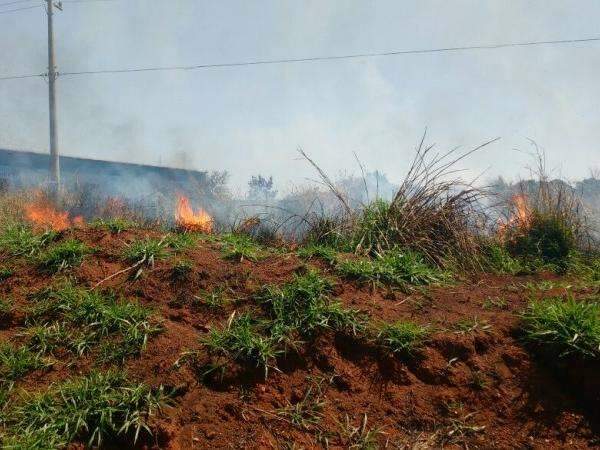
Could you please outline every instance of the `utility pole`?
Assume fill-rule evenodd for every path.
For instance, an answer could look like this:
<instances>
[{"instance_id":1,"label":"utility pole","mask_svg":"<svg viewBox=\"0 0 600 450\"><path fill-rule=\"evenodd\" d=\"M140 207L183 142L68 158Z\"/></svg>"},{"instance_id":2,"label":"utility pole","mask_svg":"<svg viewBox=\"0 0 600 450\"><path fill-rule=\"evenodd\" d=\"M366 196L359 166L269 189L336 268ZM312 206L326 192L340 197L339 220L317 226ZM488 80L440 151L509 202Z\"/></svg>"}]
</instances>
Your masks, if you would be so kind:
<instances>
[{"instance_id":1,"label":"utility pole","mask_svg":"<svg viewBox=\"0 0 600 450\"><path fill-rule=\"evenodd\" d=\"M54 41L53 18L53 9L54 7L53 0L47 0L48 32L48 74L49 96L49 120L50 142L50 180L52 191L58 191L60 187L60 167L57 128L57 109L56 82L58 75L56 70ZM62 9L60 2L56 8Z\"/></svg>"}]
</instances>

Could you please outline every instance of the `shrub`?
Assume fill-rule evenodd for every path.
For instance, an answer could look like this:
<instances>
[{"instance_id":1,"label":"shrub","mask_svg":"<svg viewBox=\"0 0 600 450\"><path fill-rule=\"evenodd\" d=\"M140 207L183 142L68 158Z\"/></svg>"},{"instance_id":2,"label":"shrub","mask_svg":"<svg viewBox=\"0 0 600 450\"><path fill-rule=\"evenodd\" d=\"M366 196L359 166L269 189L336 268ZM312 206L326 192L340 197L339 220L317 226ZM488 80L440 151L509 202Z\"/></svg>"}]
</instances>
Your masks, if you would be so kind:
<instances>
[{"instance_id":1,"label":"shrub","mask_svg":"<svg viewBox=\"0 0 600 450\"><path fill-rule=\"evenodd\" d=\"M538 258L547 263L558 263L565 262L570 254L575 249L576 243L573 230L568 222L561 216L548 213L545 214L538 211L532 213L530 224L526 227L518 228L508 235L507 246L511 254L531 258Z\"/></svg>"},{"instance_id":2,"label":"shrub","mask_svg":"<svg viewBox=\"0 0 600 450\"><path fill-rule=\"evenodd\" d=\"M525 339L551 355L555 357L563 357L571 355L582 357L591 357L596 358L600 356L600 305L594 301L577 301L572 296L567 299L553 298L530 302L527 309L522 316L522 325Z\"/></svg>"},{"instance_id":3,"label":"shrub","mask_svg":"<svg viewBox=\"0 0 600 450\"><path fill-rule=\"evenodd\" d=\"M381 326L377 336L377 342L392 352L407 356L412 356L421 349L430 332L429 328L410 322L398 322L391 324L385 324Z\"/></svg>"},{"instance_id":4,"label":"shrub","mask_svg":"<svg viewBox=\"0 0 600 450\"><path fill-rule=\"evenodd\" d=\"M85 255L93 251L83 243L77 240L70 239L52 246L40 254L38 258L38 264L41 269L50 272L57 272L80 265Z\"/></svg>"},{"instance_id":5,"label":"shrub","mask_svg":"<svg viewBox=\"0 0 600 450\"><path fill-rule=\"evenodd\" d=\"M89 375L52 386L48 391L27 396L18 404L14 406L13 412L8 420L7 433L8 438L4 442L5 448L63 448L76 439L86 439L89 446L101 446L106 439L118 436L132 436L136 442L142 431L152 434L147 421L164 407L168 399L162 388L154 391L144 384L128 383L124 374L110 371L105 373L93 372Z\"/></svg>"}]
</instances>

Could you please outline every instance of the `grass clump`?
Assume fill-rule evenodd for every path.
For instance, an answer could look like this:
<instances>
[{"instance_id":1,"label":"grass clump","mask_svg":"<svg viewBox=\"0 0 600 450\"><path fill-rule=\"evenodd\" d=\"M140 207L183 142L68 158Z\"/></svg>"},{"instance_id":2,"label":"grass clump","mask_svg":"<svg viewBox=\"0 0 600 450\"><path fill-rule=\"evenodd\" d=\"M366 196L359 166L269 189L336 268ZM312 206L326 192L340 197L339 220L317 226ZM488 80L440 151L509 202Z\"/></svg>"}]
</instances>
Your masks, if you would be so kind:
<instances>
[{"instance_id":1,"label":"grass clump","mask_svg":"<svg viewBox=\"0 0 600 450\"><path fill-rule=\"evenodd\" d=\"M264 369L266 377L270 368L275 368L275 358L282 353L277 347L275 340L271 337L265 335L265 323L254 319L248 314L235 316L235 312L225 327L211 330L209 335L201 341L211 354L226 357L239 362L251 364Z\"/></svg>"},{"instance_id":2,"label":"grass clump","mask_svg":"<svg viewBox=\"0 0 600 450\"><path fill-rule=\"evenodd\" d=\"M498 274L505 274L516 275L527 271L527 269L521 260L512 256L505 247L496 243L486 245L485 251L486 263L486 268Z\"/></svg>"},{"instance_id":3,"label":"grass clump","mask_svg":"<svg viewBox=\"0 0 600 450\"><path fill-rule=\"evenodd\" d=\"M123 232L131 229L137 227L136 223L130 220L123 218L112 218L108 219L97 219L92 222L91 225L94 228L107 230L112 234L119 234Z\"/></svg>"},{"instance_id":4,"label":"grass clump","mask_svg":"<svg viewBox=\"0 0 600 450\"><path fill-rule=\"evenodd\" d=\"M438 269L432 268L418 255L412 252L396 250L377 255L374 259L358 259L341 261L335 269L344 277L364 282L387 285L404 286L410 285L417 286L440 282L446 279L446 275Z\"/></svg>"},{"instance_id":5,"label":"grass clump","mask_svg":"<svg viewBox=\"0 0 600 450\"><path fill-rule=\"evenodd\" d=\"M222 250L224 258L230 260L234 260L240 262L244 260L257 261L264 257L264 248L253 240L249 235L243 234L227 234L222 237Z\"/></svg>"},{"instance_id":6,"label":"grass clump","mask_svg":"<svg viewBox=\"0 0 600 450\"><path fill-rule=\"evenodd\" d=\"M328 246L320 244L308 244L308 245L301 247L297 250L297 256L305 260L310 260L315 258L319 258L324 260L331 265L337 264L338 254L337 250L333 247Z\"/></svg>"},{"instance_id":7,"label":"grass clump","mask_svg":"<svg viewBox=\"0 0 600 450\"><path fill-rule=\"evenodd\" d=\"M53 273L59 272L74 267L79 266L83 261L84 256L92 252L90 248L78 240L70 239L52 246L40 254L37 259L38 265L42 270Z\"/></svg>"},{"instance_id":8,"label":"grass clump","mask_svg":"<svg viewBox=\"0 0 600 450\"><path fill-rule=\"evenodd\" d=\"M555 357L577 356L581 357L596 358L600 357L600 305L595 301L577 301L571 296L566 299L559 298L551 298L538 301L531 301L522 316L522 327L525 340L537 346L543 351Z\"/></svg>"},{"instance_id":9,"label":"grass clump","mask_svg":"<svg viewBox=\"0 0 600 450\"><path fill-rule=\"evenodd\" d=\"M413 356L422 348L430 333L429 328L412 322L397 322L390 324L385 324L380 327L376 340L380 345L388 349L393 353L405 356Z\"/></svg>"},{"instance_id":10,"label":"grass clump","mask_svg":"<svg viewBox=\"0 0 600 450\"><path fill-rule=\"evenodd\" d=\"M124 259L129 262L139 264L145 264L149 266L153 266L156 260L164 259L167 255L166 248L168 245L167 239L163 237L162 239L147 238L142 240L137 240L131 243L125 250L123 254Z\"/></svg>"},{"instance_id":11,"label":"grass clump","mask_svg":"<svg viewBox=\"0 0 600 450\"><path fill-rule=\"evenodd\" d=\"M511 254L518 256L536 259L540 259L545 263L564 264L569 256L576 246L576 242L573 230L570 223L559 215L534 211L531 215L530 221L527 226L518 228L508 235L507 247Z\"/></svg>"},{"instance_id":12,"label":"grass clump","mask_svg":"<svg viewBox=\"0 0 600 450\"><path fill-rule=\"evenodd\" d=\"M33 352L25 346L17 347L4 343L0 345L0 381L4 382L9 381L16 381L32 371L42 368L47 367L48 363L42 359L40 355Z\"/></svg>"},{"instance_id":13,"label":"grass clump","mask_svg":"<svg viewBox=\"0 0 600 450\"><path fill-rule=\"evenodd\" d=\"M199 296L193 297L197 300L202 304L214 309L221 308L228 302L228 298L226 294L227 288L219 286L210 291L202 291Z\"/></svg>"},{"instance_id":14,"label":"grass clump","mask_svg":"<svg viewBox=\"0 0 600 450\"><path fill-rule=\"evenodd\" d=\"M273 322L273 334L281 337L289 336L293 331L307 336L320 329L329 328L339 331L351 331L355 334L364 324L358 311L346 309L338 302L333 301L328 297L333 288L331 281L313 270L303 275L296 275L292 281L280 287L274 286L268 286L259 294L259 298L265 305Z\"/></svg>"},{"instance_id":15,"label":"grass clump","mask_svg":"<svg viewBox=\"0 0 600 450\"><path fill-rule=\"evenodd\" d=\"M0 250L5 251L14 256L34 256L42 249L57 238L58 233L52 231L48 231L44 233L35 233L32 228L23 224L10 224L0 232Z\"/></svg>"},{"instance_id":16,"label":"grass clump","mask_svg":"<svg viewBox=\"0 0 600 450\"><path fill-rule=\"evenodd\" d=\"M110 371L104 373L98 372L53 386L46 392L25 396L18 404L14 405L13 412L7 421L4 448L36 448L44 449L65 447L76 440L86 440L89 446L100 446L107 440L119 437L137 440L141 432L152 433L147 421L159 412L167 403L168 397L161 388L155 391L143 384L134 384L127 381L124 374Z\"/></svg>"},{"instance_id":17,"label":"grass clump","mask_svg":"<svg viewBox=\"0 0 600 450\"><path fill-rule=\"evenodd\" d=\"M8 300L4 298L0 298L0 318L4 318L10 315L12 310L12 306L11 301Z\"/></svg>"},{"instance_id":18,"label":"grass clump","mask_svg":"<svg viewBox=\"0 0 600 450\"><path fill-rule=\"evenodd\" d=\"M0 267L0 281L4 281L11 277L13 274L13 270L10 269L6 267L2 267L1 269Z\"/></svg>"},{"instance_id":19,"label":"grass clump","mask_svg":"<svg viewBox=\"0 0 600 450\"><path fill-rule=\"evenodd\" d=\"M116 360L138 354L145 348L148 338L161 329L151 321L152 310L137 303L127 301L95 291L89 291L67 284L57 289L45 289L33 297L36 303L29 313L27 321L33 325L27 332L30 340L29 346L40 352L51 352L57 348L64 348L80 355L86 352L106 338L114 343L115 357L111 359L109 354L102 360ZM106 349L108 344L104 343Z\"/></svg>"},{"instance_id":20,"label":"grass clump","mask_svg":"<svg viewBox=\"0 0 600 450\"><path fill-rule=\"evenodd\" d=\"M179 252L193 247L197 243L198 239L197 234L186 232L177 233L171 234L167 236L166 241L167 246L177 252Z\"/></svg>"}]
</instances>

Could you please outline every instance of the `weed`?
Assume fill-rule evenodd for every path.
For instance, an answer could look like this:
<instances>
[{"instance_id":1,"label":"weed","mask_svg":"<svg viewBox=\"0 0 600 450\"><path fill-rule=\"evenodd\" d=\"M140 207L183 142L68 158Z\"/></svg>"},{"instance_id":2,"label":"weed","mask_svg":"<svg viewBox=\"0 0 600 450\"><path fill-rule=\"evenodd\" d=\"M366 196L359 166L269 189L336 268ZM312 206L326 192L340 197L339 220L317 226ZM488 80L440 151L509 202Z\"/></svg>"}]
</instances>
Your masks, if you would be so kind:
<instances>
[{"instance_id":1,"label":"weed","mask_svg":"<svg viewBox=\"0 0 600 450\"><path fill-rule=\"evenodd\" d=\"M303 275L296 275L292 281L280 287L274 286L266 286L259 295L259 299L265 304L274 323L273 334L283 339L294 331L305 335L309 335L318 329L329 328L339 331L350 330L354 333L362 328L363 322L358 311L345 309L340 303L331 301L329 297L333 287L330 280L323 277L316 271L310 271Z\"/></svg>"},{"instance_id":2,"label":"weed","mask_svg":"<svg viewBox=\"0 0 600 450\"><path fill-rule=\"evenodd\" d=\"M33 231L30 227L23 224L12 224L4 228L0 233L0 249L6 251L14 256L22 256L20 255L32 256L36 254L47 245L56 239L58 235L55 231L49 231L40 234Z\"/></svg>"},{"instance_id":3,"label":"weed","mask_svg":"<svg viewBox=\"0 0 600 450\"><path fill-rule=\"evenodd\" d=\"M522 316L522 326L525 340L540 347L544 351L556 357L563 357L571 355L582 357L590 357L594 358L600 356L600 304L594 301L577 301L570 295L566 300L559 298L551 298L538 301L531 301Z\"/></svg>"},{"instance_id":4,"label":"weed","mask_svg":"<svg viewBox=\"0 0 600 450\"><path fill-rule=\"evenodd\" d=\"M92 222L91 225L93 228L104 229L108 231L113 234L119 234L130 229L137 227L136 223L130 220L122 218L112 218L108 219L97 219Z\"/></svg>"},{"instance_id":5,"label":"weed","mask_svg":"<svg viewBox=\"0 0 600 450\"><path fill-rule=\"evenodd\" d=\"M320 258L326 261L331 265L335 265L337 261L338 257L338 252L332 247L327 246L318 244L309 244L309 245L301 247L297 251L297 256L303 259L308 260L315 258Z\"/></svg>"},{"instance_id":6,"label":"weed","mask_svg":"<svg viewBox=\"0 0 600 450\"><path fill-rule=\"evenodd\" d=\"M496 308L501 309L506 309L508 305L508 303L505 298L501 297L487 297L483 302L482 307L489 310L490 309Z\"/></svg>"},{"instance_id":7,"label":"weed","mask_svg":"<svg viewBox=\"0 0 600 450\"><path fill-rule=\"evenodd\" d=\"M485 321L481 321L478 317L462 319L454 324L452 327L456 334L473 334L479 332L487 332L491 330L491 325Z\"/></svg>"},{"instance_id":8,"label":"weed","mask_svg":"<svg viewBox=\"0 0 600 450\"><path fill-rule=\"evenodd\" d=\"M13 270L10 269L5 267L1 267L3 268L0 268L0 282L3 281L7 280L9 278L13 275Z\"/></svg>"},{"instance_id":9,"label":"weed","mask_svg":"<svg viewBox=\"0 0 600 450\"><path fill-rule=\"evenodd\" d=\"M132 263L143 264L150 266L154 266L155 261L167 257L166 248L168 244L165 237L161 239L156 239L148 238L141 240L137 240L131 243L125 250L123 254L124 259Z\"/></svg>"},{"instance_id":10,"label":"weed","mask_svg":"<svg viewBox=\"0 0 600 450\"><path fill-rule=\"evenodd\" d=\"M285 407L281 408L277 411L277 415L298 428L306 430L319 423L322 418L322 412L326 402L321 397L315 390L315 386L310 386L306 391L302 399L293 404L289 402Z\"/></svg>"},{"instance_id":11,"label":"weed","mask_svg":"<svg viewBox=\"0 0 600 450\"><path fill-rule=\"evenodd\" d=\"M269 369L275 368L275 359L281 352L277 347L275 342L272 337L267 337L263 334L264 328L264 324L255 320L249 315L245 314L237 316L233 313L226 326L218 329L211 330L208 336L201 341L207 348L210 353L217 355L226 357L241 362L253 364L257 367L262 367L265 372L265 378L268 374Z\"/></svg>"},{"instance_id":12,"label":"weed","mask_svg":"<svg viewBox=\"0 0 600 450\"><path fill-rule=\"evenodd\" d=\"M11 302L9 300L2 298L0 298L0 318L4 318L10 315L12 308Z\"/></svg>"},{"instance_id":13,"label":"weed","mask_svg":"<svg viewBox=\"0 0 600 450\"><path fill-rule=\"evenodd\" d=\"M224 287L219 286L209 292L205 291L201 292L199 296L195 296L194 298L199 301L203 304L211 308L222 308L226 304L228 300L225 294L226 290Z\"/></svg>"},{"instance_id":14,"label":"weed","mask_svg":"<svg viewBox=\"0 0 600 450\"><path fill-rule=\"evenodd\" d=\"M176 262L172 269L172 276L175 281L182 281L187 280L192 272L193 268L193 263L188 260L181 260Z\"/></svg>"},{"instance_id":15,"label":"weed","mask_svg":"<svg viewBox=\"0 0 600 450\"><path fill-rule=\"evenodd\" d=\"M475 389L479 390L483 390L487 388L488 383L487 379L484 373L480 371L473 371L472 373L471 382L471 386Z\"/></svg>"},{"instance_id":16,"label":"weed","mask_svg":"<svg viewBox=\"0 0 600 450\"><path fill-rule=\"evenodd\" d=\"M0 345L0 380L5 381L15 381L32 371L48 366L48 363L41 358L38 354L34 353L26 347L19 347L17 348L5 343Z\"/></svg>"},{"instance_id":17,"label":"weed","mask_svg":"<svg viewBox=\"0 0 600 450\"><path fill-rule=\"evenodd\" d=\"M494 272L500 274L508 274L515 275L527 271L521 260L512 256L503 246L494 243L485 247L486 266Z\"/></svg>"},{"instance_id":18,"label":"weed","mask_svg":"<svg viewBox=\"0 0 600 450\"><path fill-rule=\"evenodd\" d=\"M38 265L42 270L54 273L62 271L66 269L78 266L82 263L84 256L92 252L90 248L78 240L70 239L52 246L40 254L37 259Z\"/></svg>"},{"instance_id":19,"label":"weed","mask_svg":"<svg viewBox=\"0 0 600 450\"><path fill-rule=\"evenodd\" d=\"M160 327L151 322L152 310L135 303L117 299L113 296L74 287L68 283L60 288L44 290L35 295L36 304L30 312L27 321L36 325L28 331L31 346L39 351L50 352L59 347L64 347L81 355L102 339L110 336L120 344L119 355L136 355L144 349L149 336L160 331Z\"/></svg>"},{"instance_id":20,"label":"weed","mask_svg":"<svg viewBox=\"0 0 600 450\"><path fill-rule=\"evenodd\" d=\"M377 437L383 434L382 428L373 429L368 427L368 421L367 414L364 414L360 423L358 426L353 426L348 415L345 416L345 421L340 423L341 429L341 436L347 449L366 450L377 450L379 447Z\"/></svg>"},{"instance_id":21,"label":"weed","mask_svg":"<svg viewBox=\"0 0 600 450\"><path fill-rule=\"evenodd\" d=\"M256 261L264 257L264 251L263 247L255 242L250 236L243 234L229 234L222 237L222 250L224 258L241 262L245 259L251 261Z\"/></svg>"},{"instance_id":22,"label":"weed","mask_svg":"<svg viewBox=\"0 0 600 450\"><path fill-rule=\"evenodd\" d=\"M180 252L189 248L192 248L197 243L198 239L197 234L185 232L180 233L169 234L166 238L166 243L168 247L172 249L176 252Z\"/></svg>"},{"instance_id":23,"label":"weed","mask_svg":"<svg viewBox=\"0 0 600 450\"><path fill-rule=\"evenodd\" d=\"M88 439L88 446L100 446L107 438L117 436L132 436L135 442L142 431L152 434L147 420L158 413L167 403L168 397L161 388L155 391L143 384L131 384L127 382L124 374L110 371L105 373L94 372L87 376L52 386L48 391L27 396L15 407L7 425L8 438L3 444L9 448L64 448L75 439Z\"/></svg>"},{"instance_id":24,"label":"weed","mask_svg":"<svg viewBox=\"0 0 600 450\"><path fill-rule=\"evenodd\" d=\"M444 273L427 265L420 256L414 253L395 250L377 256L375 259L344 260L339 263L336 269L343 276L365 282L371 282L379 284L402 286L409 285L426 285L443 281L446 277Z\"/></svg>"},{"instance_id":25,"label":"weed","mask_svg":"<svg viewBox=\"0 0 600 450\"><path fill-rule=\"evenodd\" d=\"M377 342L381 345L396 353L407 356L414 356L423 346L430 333L429 328L412 322L397 322L392 324L384 324L380 329L377 335Z\"/></svg>"}]
</instances>

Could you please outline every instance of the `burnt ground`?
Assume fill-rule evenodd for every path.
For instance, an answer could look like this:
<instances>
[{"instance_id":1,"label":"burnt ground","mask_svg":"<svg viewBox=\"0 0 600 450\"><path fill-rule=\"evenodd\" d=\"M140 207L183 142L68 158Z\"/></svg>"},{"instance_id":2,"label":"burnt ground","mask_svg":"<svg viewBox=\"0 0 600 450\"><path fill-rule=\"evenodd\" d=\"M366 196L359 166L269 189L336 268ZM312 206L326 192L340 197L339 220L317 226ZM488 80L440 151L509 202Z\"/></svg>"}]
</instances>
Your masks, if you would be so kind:
<instances>
[{"instance_id":1,"label":"burnt ground","mask_svg":"<svg viewBox=\"0 0 600 450\"><path fill-rule=\"evenodd\" d=\"M281 249L258 261L224 261L218 242L205 241L147 267L136 281L127 272L102 284L102 289L113 289L128 298L153 307L165 330L150 340L142 356L127 360L123 368L131 379L175 390L173 404L151 421L155 435L136 447L175 449L210 448L345 448L375 440L380 448L591 448L600 447L598 368L565 363L560 371L535 356L519 341L519 315L532 295L562 295L571 282L549 274L524 277L478 275L443 286L414 291L409 294L336 280L335 296L347 306L366 312L374 323L406 319L433 326L435 331L421 354L411 359L390 355L360 337L324 333L278 360L279 371L272 370L265 381L264 372L237 366L222 377L203 378L197 364L177 363L185 351L197 351L199 360L207 357L199 341L213 327L225 323L232 312L252 306L254 293L266 284L282 284L312 264L329 273L326 263L301 261L290 250ZM63 238L74 237L96 249L78 268L50 277L37 271L26 259L16 260L4 254L0 262L12 266L15 274L0 283L0 294L12 298L15 312L0 321L0 339L18 342L29 295L67 276L86 288L129 266L119 257L124 247L138 237L162 235L156 231L133 230L114 235L102 230L82 229L65 231ZM89 356L70 364L58 361L52 367L29 374L16 385L32 392L71 376L83 374L96 364ZM309 389L324 403L319 422L296 426L281 410L302 400ZM221 308L211 308L197 301L196 295L223 286L230 301ZM182 258L193 262L192 272L185 281L175 281L172 275L173 264ZM577 296L589 293L584 286L570 288ZM115 448L130 448L130 444L118 443Z\"/></svg>"}]
</instances>

